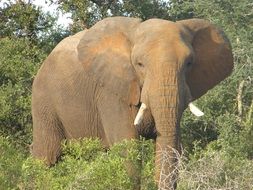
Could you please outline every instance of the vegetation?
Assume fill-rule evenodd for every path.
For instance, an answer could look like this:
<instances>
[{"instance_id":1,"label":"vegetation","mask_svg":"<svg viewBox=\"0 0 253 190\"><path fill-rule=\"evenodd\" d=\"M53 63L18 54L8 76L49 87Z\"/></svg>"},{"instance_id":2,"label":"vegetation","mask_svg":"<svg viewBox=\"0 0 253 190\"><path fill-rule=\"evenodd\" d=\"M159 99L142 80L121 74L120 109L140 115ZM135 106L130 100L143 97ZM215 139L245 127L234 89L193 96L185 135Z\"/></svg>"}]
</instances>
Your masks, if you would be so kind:
<instances>
[{"instance_id":1,"label":"vegetation","mask_svg":"<svg viewBox=\"0 0 253 190\"><path fill-rule=\"evenodd\" d=\"M0 9L0 112L0 189L86 189L90 190L117 189L131 189L135 180L130 178L124 168L125 161L132 161L137 168L142 168L141 173L142 188L149 190L156 189L153 179L154 162L153 164L154 147L151 141L137 141L123 142L112 147L109 151L105 151L98 139L86 139L75 142L65 142L63 146L63 155L60 162L50 168L45 167L42 163L31 158L29 154L29 145L31 141L31 87L32 81L41 63L56 44L67 35L91 26L96 22L107 16L119 15L140 17L144 20L153 17L175 20L189 18L204 18L209 20L224 29L230 40L233 48L235 67L232 75L197 101L198 105L206 114L198 120L187 111L184 114L181 124L184 153L179 158L179 180L178 189L182 190L195 189L239 189L246 190L253 189L253 65L253 38L252 18L253 3L249 0L226 0L222 1L216 0L205 1L201 0L170 1L154 0L131 0L127 1L107 0L100 1L92 0L60 0L49 0L59 5L59 9L72 14L73 24L64 30L56 24L54 16L44 12L38 7L29 2L23 0L15 1L8 0ZM127 156L122 153L122 149L129 149Z\"/></svg>"}]
</instances>

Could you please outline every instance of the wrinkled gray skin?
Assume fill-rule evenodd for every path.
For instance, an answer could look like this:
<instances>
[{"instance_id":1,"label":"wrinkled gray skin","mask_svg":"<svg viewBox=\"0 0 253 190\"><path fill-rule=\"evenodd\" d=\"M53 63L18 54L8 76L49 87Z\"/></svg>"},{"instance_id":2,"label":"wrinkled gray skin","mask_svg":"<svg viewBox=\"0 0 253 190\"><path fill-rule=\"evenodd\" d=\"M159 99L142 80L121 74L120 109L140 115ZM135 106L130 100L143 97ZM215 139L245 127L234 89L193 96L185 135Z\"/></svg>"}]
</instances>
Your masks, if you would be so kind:
<instances>
[{"instance_id":1,"label":"wrinkled gray skin","mask_svg":"<svg viewBox=\"0 0 253 190\"><path fill-rule=\"evenodd\" d=\"M175 189L175 184L176 173L169 178L164 177L173 171L177 159L171 158L164 162L159 152L167 150L172 158L174 154L170 148L180 151L180 130L179 125L182 114L188 103L200 97L230 74L233 67L233 60L230 45L223 32L205 20L195 19L174 22L158 19L151 19L143 22L134 18L115 17L102 20L89 29L67 38L60 42L43 63L33 83L32 100L33 128L33 141L32 154L36 157L45 160L48 165L54 164L60 155L60 144L63 139L73 139L85 137L97 137L101 138L105 146L109 146L124 139L138 138L140 134L156 139L156 178L161 189ZM139 133L133 123L141 103L145 103L147 107L142 124L138 125Z\"/></svg>"}]
</instances>

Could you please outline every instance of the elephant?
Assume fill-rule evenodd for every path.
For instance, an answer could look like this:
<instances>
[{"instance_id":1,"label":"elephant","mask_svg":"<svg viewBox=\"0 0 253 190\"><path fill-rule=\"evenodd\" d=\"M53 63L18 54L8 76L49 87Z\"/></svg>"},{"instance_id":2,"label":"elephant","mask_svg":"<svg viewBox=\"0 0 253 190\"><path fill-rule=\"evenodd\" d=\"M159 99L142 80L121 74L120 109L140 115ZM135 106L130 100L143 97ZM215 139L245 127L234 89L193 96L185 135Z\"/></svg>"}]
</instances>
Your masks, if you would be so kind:
<instances>
[{"instance_id":1,"label":"elephant","mask_svg":"<svg viewBox=\"0 0 253 190\"><path fill-rule=\"evenodd\" d=\"M90 28L64 39L56 46L43 63L33 82L32 93L33 138L32 149L32 155L37 158L45 160L46 164L51 165L55 164L61 154L61 142L65 139L75 139L87 137L95 137L100 138L104 146L108 147L125 139L137 139L141 135L154 139L156 151L155 162L155 178L161 189L172 189L176 188L174 177L167 177L175 168L177 161L174 157L175 152L171 149L180 151L180 120L184 111L190 103L203 95L231 74L233 67L233 57L231 45L223 31L204 19L188 19L174 22L155 18L144 21L138 18L120 17L109 17L98 22ZM164 163L160 153L166 150L171 157Z\"/></svg>"}]
</instances>

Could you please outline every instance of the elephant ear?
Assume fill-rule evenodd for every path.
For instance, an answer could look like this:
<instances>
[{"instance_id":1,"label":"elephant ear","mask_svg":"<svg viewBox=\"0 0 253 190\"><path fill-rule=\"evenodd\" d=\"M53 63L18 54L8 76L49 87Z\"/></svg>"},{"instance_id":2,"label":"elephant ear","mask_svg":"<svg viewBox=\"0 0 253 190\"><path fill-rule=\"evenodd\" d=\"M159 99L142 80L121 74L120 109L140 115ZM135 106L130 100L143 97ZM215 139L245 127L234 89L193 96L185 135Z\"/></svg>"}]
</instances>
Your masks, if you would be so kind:
<instances>
[{"instance_id":1,"label":"elephant ear","mask_svg":"<svg viewBox=\"0 0 253 190\"><path fill-rule=\"evenodd\" d=\"M85 70L88 80L92 80L98 87L102 93L107 93L107 95L116 97L130 105L138 105L140 97L140 87L138 79L134 69L131 63L130 57L132 45L132 35L135 29L140 22L139 19L120 17L111 17L113 18L108 18L101 21L96 24L86 32L82 39L81 39L77 48L78 54L78 58Z\"/></svg>"},{"instance_id":2,"label":"elephant ear","mask_svg":"<svg viewBox=\"0 0 253 190\"><path fill-rule=\"evenodd\" d=\"M194 50L195 54L195 59L192 68L186 76L188 84L190 88L193 100L197 99L206 93L210 89L223 80L232 73L233 65L233 57L230 42L222 31L213 25L209 22L205 20L199 19L191 19L187 20L184 20L176 22L184 26L188 30L189 30L192 36L192 46Z\"/></svg>"}]
</instances>

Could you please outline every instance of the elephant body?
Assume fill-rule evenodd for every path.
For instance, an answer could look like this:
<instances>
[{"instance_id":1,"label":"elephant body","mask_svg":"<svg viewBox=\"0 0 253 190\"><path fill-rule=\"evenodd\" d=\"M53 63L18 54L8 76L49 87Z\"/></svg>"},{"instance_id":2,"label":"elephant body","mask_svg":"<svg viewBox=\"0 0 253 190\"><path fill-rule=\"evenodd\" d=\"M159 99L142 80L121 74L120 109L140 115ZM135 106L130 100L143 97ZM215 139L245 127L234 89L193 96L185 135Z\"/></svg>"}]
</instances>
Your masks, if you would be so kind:
<instances>
[{"instance_id":1,"label":"elephant body","mask_svg":"<svg viewBox=\"0 0 253 190\"><path fill-rule=\"evenodd\" d=\"M63 139L76 139L86 137L95 137L100 138L106 147L111 145L124 139L138 138L137 130L132 123L138 110L139 99L137 99L135 105L126 101L130 89L126 89L125 81L119 84L114 85L120 85L119 89L114 90L105 88L103 79L113 85L115 77L123 77L129 74L129 72L124 73L124 70L118 70L118 76L108 77L104 79L102 75L109 68L110 70L110 64L105 68L100 67L99 63L86 70L78 58L78 52L77 47L80 41L86 35L87 29L63 40L55 48L44 62L36 76L33 84L32 103L33 125L33 144L32 152L34 156L42 159L46 159L46 163L50 165L54 164L60 155L60 144ZM123 91L124 97L119 97L116 91ZM152 125L152 118L147 118L146 124ZM133 73L128 80L137 81ZM108 96L108 92L104 93L104 91L110 91ZM152 135L150 131L147 135ZM146 129L150 130L150 126ZM136 19L137 23L140 20Z\"/></svg>"},{"instance_id":2,"label":"elephant body","mask_svg":"<svg viewBox=\"0 0 253 190\"><path fill-rule=\"evenodd\" d=\"M100 126L101 122L99 118L96 119L95 112L96 107L94 102L95 88L94 82L88 82L89 78L85 74L81 64L78 60L76 51L77 45L81 38L85 33L85 30L73 36L63 40L53 51L44 63L37 75L34 81L33 88L33 98L32 100L33 104L34 126L40 126L40 115L45 117L45 122L51 120L57 128L62 135L67 138L77 138L94 136L102 138L104 132L93 126ZM64 59L64 62L59 61L55 61L55 59ZM83 126L87 126L87 129L83 130ZM39 130L51 130L43 128ZM65 47L63 49L59 48L59 46ZM50 60L54 58L54 61ZM38 119L36 118L38 113Z\"/></svg>"},{"instance_id":3,"label":"elephant body","mask_svg":"<svg viewBox=\"0 0 253 190\"><path fill-rule=\"evenodd\" d=\"M127 139L137 138L141 135L152 138L156 138L156 151L166 151L169 147L179 150L180 140L179 122L182 114L188 103L201 96L231 73L233 66L233 60L230 45L224 34L208 22L199 19L187 20L176 23L159 19L152 19L143 22L139 19L133 18L115 17L102 20L89 29L78 33L65 39L59 43L44 62L34 80L32 94L33 136L32 154L36 157L45 160L48 165L54 164L60 155L62 139L74 139L86 137L99 137L107 148L114 143ZM170 165L176 161L172 159L165 164L166 168L161 168L161 163L156 164L156 179L162 181L161 187L169 189L169 183L174 179L159 179L161 170L167 174L171 172ZM139 125L134 127L134 121L141 104L145 105L146 110ZM160 156L157 152L156 161L160 162Z\"/></svg>"}]
</instances>

